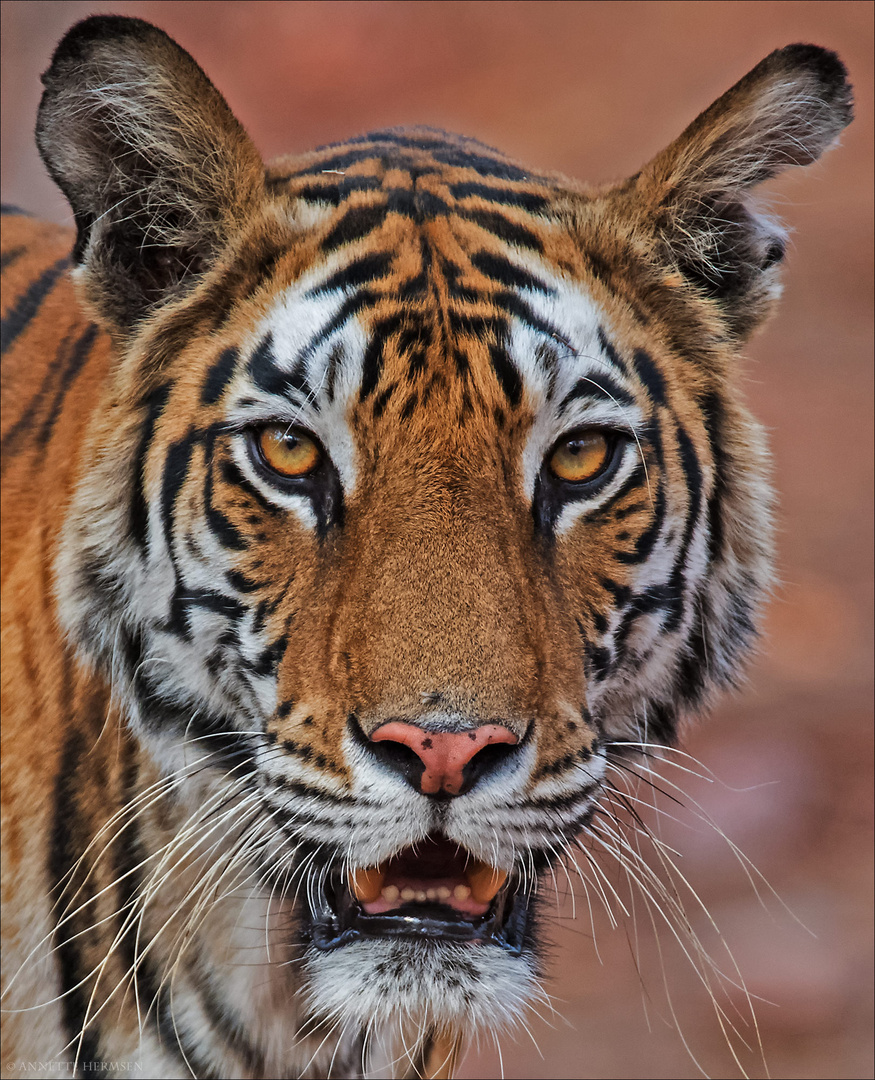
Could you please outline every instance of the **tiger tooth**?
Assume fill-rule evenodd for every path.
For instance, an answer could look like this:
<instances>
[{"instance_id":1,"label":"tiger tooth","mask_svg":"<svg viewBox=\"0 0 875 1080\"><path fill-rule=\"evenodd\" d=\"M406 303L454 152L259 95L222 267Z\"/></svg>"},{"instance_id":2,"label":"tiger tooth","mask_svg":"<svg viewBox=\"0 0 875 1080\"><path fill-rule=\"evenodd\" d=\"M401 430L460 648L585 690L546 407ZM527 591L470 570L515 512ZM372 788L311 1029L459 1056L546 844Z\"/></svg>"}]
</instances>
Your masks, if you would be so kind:
<instances>
[{"instance_id":1,"label":"tiger tooth","mask_svg":"<svg viewBox=\"0 0 875 1080\"><path fill-rule=\"evenodd\" d=\"M483 862L477 861L469 865L465 872L466 879L471 890L471 896L477 903L490 903L507 880L508 873Z\"/></svg>"},{"instance_id":2,"label":"tiger tooth","mask_svg":"<svg viewBox=\"0 0 875 1080\"><path fill-rule=\"evenodd\" d=\"M370 903L376 901L381 894L385 877L385 873L377 867L367 869L361 868L351 871L350 880L350 887L353 894L360 903Z\"/></svg>"}]
</instances>

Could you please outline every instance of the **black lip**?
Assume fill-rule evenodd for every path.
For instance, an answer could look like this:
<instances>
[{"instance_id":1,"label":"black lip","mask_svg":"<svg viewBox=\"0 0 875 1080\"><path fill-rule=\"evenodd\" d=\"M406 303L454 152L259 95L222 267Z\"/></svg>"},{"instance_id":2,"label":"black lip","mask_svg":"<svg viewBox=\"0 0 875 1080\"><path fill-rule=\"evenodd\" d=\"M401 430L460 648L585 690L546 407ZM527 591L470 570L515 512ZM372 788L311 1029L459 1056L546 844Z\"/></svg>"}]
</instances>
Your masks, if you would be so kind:
<instances>
[{"instance_id":1,"label":"black lip","mask_svg":"<svg viewBox=\"0 0 875 1080\"><path fill-rule=\"evenodd\" d=\"M304 937L320 951L332 951L357 940L400 938L497 946L513 956L521 953L529 919L531 896L521 891L515 892L507 888L500 892L487 913L473 920L444 905L433 903L410 903L394 911L378 915L366 915L343 882L337 881L317 900L311 897L304 929Z\"/></svg>"}]
</instances>

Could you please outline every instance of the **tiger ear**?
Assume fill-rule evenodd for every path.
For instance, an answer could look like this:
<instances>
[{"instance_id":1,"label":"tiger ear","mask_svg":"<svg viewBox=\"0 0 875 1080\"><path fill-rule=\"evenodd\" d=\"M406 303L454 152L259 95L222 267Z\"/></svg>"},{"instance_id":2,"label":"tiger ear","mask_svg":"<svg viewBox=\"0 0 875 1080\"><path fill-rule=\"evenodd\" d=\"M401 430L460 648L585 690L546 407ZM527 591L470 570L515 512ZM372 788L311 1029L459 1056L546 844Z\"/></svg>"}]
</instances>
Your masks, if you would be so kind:
<instances>
[{"instance_id":1,"label":"tiger ear","mask_svg":"<svg viewBox=\"0 0 875 1080\"><path fill-rule=\"evenodd\" d=\"M81 266L87 299L110 328L125 335L158 304L180 292L195 279L259 199L263 189L263 166L260 156L224 100L190 55L159 29L138 19L97 15L75 25L62 40L43 79L45 89L38 114L37 143L45 165L71 203L78 231L73 259Z\"/></svg>"},{"instance_id":2,"label":"tiger ear","mask_svg":"<svg viewBox=\"0 0 875 1080\"><path fill-rule=\"evenodd\" d=\"M774 51L692 122L682 135L637 174L632 183L638 205L643 206L648 228L656 230L664 260L720 305L731 336L744 339L762 321L778 291L777 265L784 256L785 232L778 222L758 212L749 190L790 167L807 165L817 160L852 119L852 94L843 64L834 53L813 45L796 44Z\"/></svg>"}]
</instances>

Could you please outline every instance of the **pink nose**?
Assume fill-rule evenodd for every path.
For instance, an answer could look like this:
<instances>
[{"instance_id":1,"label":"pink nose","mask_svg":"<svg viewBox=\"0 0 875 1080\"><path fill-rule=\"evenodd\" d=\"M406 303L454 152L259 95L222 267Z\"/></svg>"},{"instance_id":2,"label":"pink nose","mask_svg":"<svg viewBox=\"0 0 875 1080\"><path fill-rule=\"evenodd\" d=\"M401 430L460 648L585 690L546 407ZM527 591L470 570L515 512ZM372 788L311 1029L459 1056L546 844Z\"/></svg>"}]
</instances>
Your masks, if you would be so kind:
<instances>
[{"instance_id":1,"label":"pink nose","mask_svg":"<svg viewBox=\"0 0 875 1080\"><path fill-rule=\"evenodd\" d=\"M390 721L379 728L370 735L371 742L394 742L407 747L417 755L425 767L419 785L422 793L430 795L440 794L458 795L466 785L464 770L485 746L500 744L512 746L518 743L518 737L502 725L488 724L461 733L430 732L404 721Z\"/></svg>"}]
</instances>

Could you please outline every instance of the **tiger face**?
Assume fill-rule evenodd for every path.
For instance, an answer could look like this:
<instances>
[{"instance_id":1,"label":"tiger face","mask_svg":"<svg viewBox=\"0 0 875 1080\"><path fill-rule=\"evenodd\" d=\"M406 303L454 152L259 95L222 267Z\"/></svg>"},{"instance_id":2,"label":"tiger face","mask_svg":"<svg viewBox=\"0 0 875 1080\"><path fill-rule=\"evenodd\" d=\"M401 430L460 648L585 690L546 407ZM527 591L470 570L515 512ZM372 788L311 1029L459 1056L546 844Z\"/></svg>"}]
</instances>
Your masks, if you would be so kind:
<instances>
[{"instance_id":1,"label":"tiger face","mask_svg":"<svg viewBox=\"0 0 875 1080\"><path fill-rule=\"evenodd\" d=\"M260 911L297 1022L335 1023L346 1040L393 1016L454 1033L510 1024L537 992L539 934L534 908L539 879L588 825L617 762L675 740L679 719L734 679L751 645L770 572L770 497L763 435L738 393L735 355L774 301L784 234L752 206L748 189L787 166L814 161L850 118L849 92L838 60L812 45L774 52L629 182L597 189L525 170L480 143L429 129L383 131L266 167L200 68L162 32L136 20L97 16L71 30L48 71L37 136L46 164L72 203L78 227L75 279L88 312L111 337L115 356L89 420L76 486L60 537L56 574L60 619L77 650L110 685L140 757L141 782L163 792L146 858L172 854L147 931L193 904L205 915L186 924L204 938L234 920L209 908L207 884ZM154 949L179 979L177 998L199 1016L204 990L191 955L163 941Z\"/></svg>"}]
</instances>

